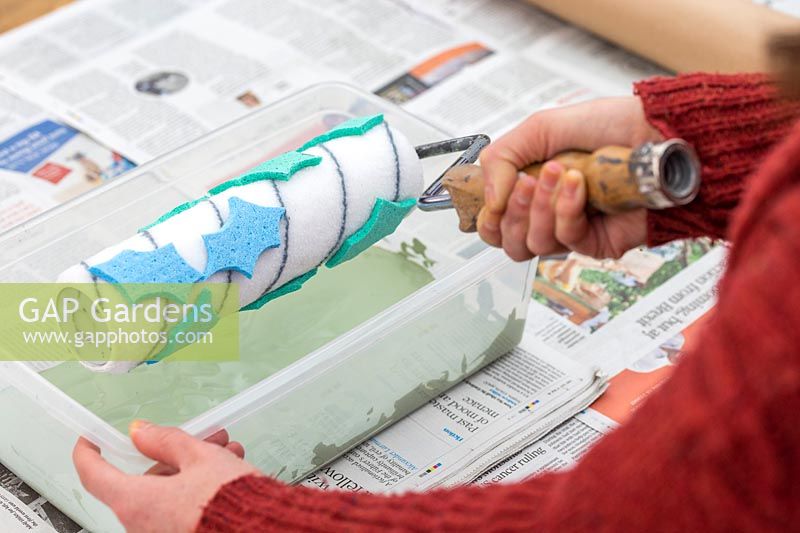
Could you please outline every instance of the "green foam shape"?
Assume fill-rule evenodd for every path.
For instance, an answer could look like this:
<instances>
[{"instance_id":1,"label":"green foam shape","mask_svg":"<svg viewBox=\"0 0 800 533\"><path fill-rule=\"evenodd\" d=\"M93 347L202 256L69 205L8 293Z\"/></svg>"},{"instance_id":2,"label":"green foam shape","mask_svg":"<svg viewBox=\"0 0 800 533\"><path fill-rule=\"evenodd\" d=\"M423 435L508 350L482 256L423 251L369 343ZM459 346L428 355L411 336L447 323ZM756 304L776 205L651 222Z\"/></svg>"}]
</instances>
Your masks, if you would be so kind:
<instances>
[{"instance_id":1,"label":"green foam shape","mask_svg":"<svg viewBox=\"0 0 800 533\"><path fill-rule=\"evenodd\" d=\"M209 197L205 196L204 197L186 202L177 206L154 221L147 225L139 229L140 232L148 230L154 226L163 222L169 219L207 199Z\"/></svg>"},{"instance_id":2,"label":"green foam shape","mask_svg":"<svg viewBox=\"0 0 800 533\"><path fill-rule=\"evenodd\" d=\"M317 273L317 268L315 268L291 280L280 287L263 295L255 301L241 308L240 311L258 310L267 303L275 299L296 291L300 289L306 281L312 277Z\"/></svg>"},{"instance_id":3,"label":"green foam shape","mask_svg":"<svg viewBox=\"0 0 800 533\"><path fill-rule=\"evenodd\" d=\"M352 118L344 122L332 129L310 140L297 150L301 152L307 149L337 138L348 136L355 136L362 135L379 124L383 123L384 119L382 114L369 116Z\"/></svg>"},{"instance_id":4,"label":"green foam shape","mask_svg":"<svg viewBox=\"0 0 800 533\"><path fill-rule=\"evenodd\" d=\"M394 232L408 213L416 204L416 199L412 198L398 202L393 202L378 197L368 220L361 228L346 239L337 251L326 263L327 267L332 268L355 257L383 238Z\"/></svg>"},{"instance_id":5,"label":"green foam shape","mask_svg":"<svg viewBox=\"0 0 800 533\"><path fill-rule=\"evenodd\" d=\"M265 161L235 178L222 183L208 191L212 195L218 194L230 188L264 180L276 180L287 181L298 171L306 167L318 165L321 161L321 157L302 153L298 151L290 151Z\"/></svg>"}]
</instances>

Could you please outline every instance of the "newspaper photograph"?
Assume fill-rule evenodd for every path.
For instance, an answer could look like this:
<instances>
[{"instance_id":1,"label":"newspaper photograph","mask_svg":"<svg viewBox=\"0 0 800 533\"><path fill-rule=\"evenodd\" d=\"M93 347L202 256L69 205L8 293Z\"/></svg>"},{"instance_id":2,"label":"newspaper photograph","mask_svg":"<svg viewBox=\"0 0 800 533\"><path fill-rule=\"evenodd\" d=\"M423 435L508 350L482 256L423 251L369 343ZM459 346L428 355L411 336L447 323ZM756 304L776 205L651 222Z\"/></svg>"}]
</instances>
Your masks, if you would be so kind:
<instances>
[{"instance_id":1,"label":"newspaper photograph","mask_svg":"<svg viewBox=\"0 0 800 533\"><path fill-rule=\"evenodd\" d=\"M113 179L135 166L132 162L67 124L47 114L37 105L0 88L0 231L10 228L32 217Z\"/></svg>"}]
</instances>

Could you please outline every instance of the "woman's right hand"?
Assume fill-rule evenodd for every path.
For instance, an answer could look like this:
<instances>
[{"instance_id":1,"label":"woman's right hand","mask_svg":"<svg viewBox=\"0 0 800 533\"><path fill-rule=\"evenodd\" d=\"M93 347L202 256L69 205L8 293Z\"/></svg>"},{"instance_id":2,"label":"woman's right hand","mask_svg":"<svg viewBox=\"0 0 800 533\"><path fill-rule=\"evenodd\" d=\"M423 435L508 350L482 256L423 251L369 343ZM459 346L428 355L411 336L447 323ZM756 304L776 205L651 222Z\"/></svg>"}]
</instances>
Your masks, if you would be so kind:
<instances>
[{"instance_id":1,"label":"woman's right hand","mask_svg":"<svg viewBox=\"0 0 800 533\"><path fill-rule=\"evenodd\" d=\"M558 153L570 149L592 151L607 145L637 146L648 141L659 141L663 138L646 120L640 100L636 97L600 99L535 113L518 126L487 147L481 154L481 163L486 181L486 203L478 219L478 230L482 238L491 245L503 248L512 259L520 261L539 255L547 255L571 250L596 257L618 257L630 249L645 243L647 234L645 209L614 215L586 215L586 188L583 175L577 170L566 171L560 163L550 160L543 167L538 179L519 173L519 169L535 162L546 161Z\"/></svg>"}]
</instances>

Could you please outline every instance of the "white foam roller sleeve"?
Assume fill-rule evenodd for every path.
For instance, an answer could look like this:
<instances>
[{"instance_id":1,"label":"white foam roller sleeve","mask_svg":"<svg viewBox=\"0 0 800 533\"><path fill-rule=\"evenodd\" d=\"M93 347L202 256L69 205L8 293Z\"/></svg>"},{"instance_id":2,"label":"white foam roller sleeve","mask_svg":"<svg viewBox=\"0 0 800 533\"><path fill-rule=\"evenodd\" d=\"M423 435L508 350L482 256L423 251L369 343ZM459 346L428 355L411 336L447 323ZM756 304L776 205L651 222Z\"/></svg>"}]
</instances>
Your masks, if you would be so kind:
<instances>
[{"instance_id":1,"label":"white foam roller sleeve","mask_svg":"<svg viewBox=\"0 0 800 533\"><path fill-rule=\"evenodd\" d=\"M257 206L286 209L279 228L280 245L260 252L250 278L238 271L228 270L219 271L201 281L235 282L239 287L239 307L243 308L257 301L267 292L275 291L287 283L323 265L342 247L343 243L368 223L379 198L394 203L418 198L423 189L422 167L414 148L404 135L387 124L379 116L379 121L361 134L348 134L331 138L319 137L323 141L300 152L318 158L320 163L300 168L287 180L263 179L232 187L212 195L181 212L65 270L58 278L58 282L81 283L107 283L91 271L127 250L145 252L172 245L185 263L198 272L204 272L209 259L203 236L219 232L230 215L229 200L234 197ZM84 362L91 370L103 372L126 372L138 365L137 361ZM119 282L138 282L119 278Z\"/></svg>"}]
</instances>

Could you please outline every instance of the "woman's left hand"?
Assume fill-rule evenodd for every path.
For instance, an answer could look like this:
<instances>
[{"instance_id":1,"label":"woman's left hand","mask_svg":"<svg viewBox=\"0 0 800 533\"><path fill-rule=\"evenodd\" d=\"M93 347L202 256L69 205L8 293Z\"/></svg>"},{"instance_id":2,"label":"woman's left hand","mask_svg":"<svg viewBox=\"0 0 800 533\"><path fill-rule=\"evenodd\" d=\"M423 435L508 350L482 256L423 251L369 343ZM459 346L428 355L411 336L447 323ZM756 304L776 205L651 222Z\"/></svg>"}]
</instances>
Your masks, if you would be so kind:
<instances>
[{"instance_id":1,"label":"woman's left hand","mask_svg":"<svg viewBox=\"0 0 800 533\"><path fill-rule=\"evenodd\" d=\"M128 532L150 531L181 532L195 531L205 506L223 485L240 477L260 473L257 469L243 460L244 450L240 444L229 441L228 433L223 430L203 441L195 438L177 428L160 426L136 420L130 427L130 436L137 449L146 456L160 462L142 475L128 475L102 459L98 448L84 438L79 439L73 451L73 460L82 483L89 492L112 509Z\"/></svg>"}]
</instances>

